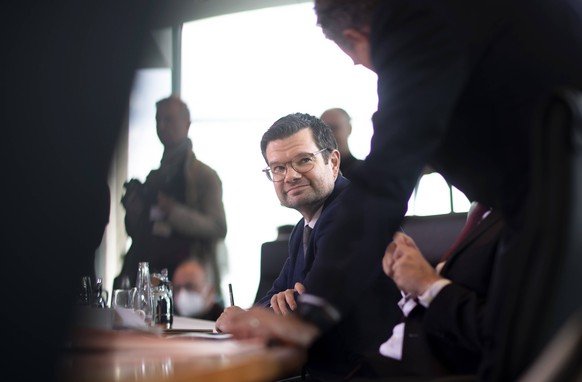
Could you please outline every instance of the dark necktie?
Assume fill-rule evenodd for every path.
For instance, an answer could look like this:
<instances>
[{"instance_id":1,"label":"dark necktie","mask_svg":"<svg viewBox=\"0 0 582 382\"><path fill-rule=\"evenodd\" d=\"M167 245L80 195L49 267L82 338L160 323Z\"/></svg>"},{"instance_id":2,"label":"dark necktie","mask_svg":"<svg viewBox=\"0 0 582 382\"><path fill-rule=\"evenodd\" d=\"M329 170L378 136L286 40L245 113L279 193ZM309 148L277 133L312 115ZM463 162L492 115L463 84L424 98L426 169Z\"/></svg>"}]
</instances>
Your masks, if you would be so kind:
<instances>
[{"instance_id":1,"label":"dark necktie","mask_svg":"<svg viewBox=\"0 0 582 382\"><path fill-rule=\"evenodd\" d=\"M307 249L312 229L310 226L306 225L305 227L304 225L303 238L303 242L304 256L306 256Z\"/></svg>"},{"instance_id":2,"label":"dark necktie","mask_svg":"<svg viewBox=\"0 0 582 382\"><path fill-rule=\"evenodd\" d=\"M461 232L449 249L446 253L441 260L441 262L446 261L452 254L461 242L466 238L482 219L484 214L490 209L479 203L477 203L467 216L467 220Z\"/></svg>"}]
</instances>

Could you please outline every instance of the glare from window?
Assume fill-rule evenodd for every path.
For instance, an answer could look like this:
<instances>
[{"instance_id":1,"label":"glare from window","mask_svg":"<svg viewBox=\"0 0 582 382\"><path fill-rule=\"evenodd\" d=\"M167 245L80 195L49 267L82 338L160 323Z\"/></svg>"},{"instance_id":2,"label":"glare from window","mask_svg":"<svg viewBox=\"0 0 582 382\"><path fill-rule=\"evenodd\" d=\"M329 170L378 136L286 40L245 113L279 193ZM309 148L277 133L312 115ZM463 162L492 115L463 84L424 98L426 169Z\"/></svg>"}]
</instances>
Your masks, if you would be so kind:
<instances>
[{"instance_id":1,"label":"glare from window","mask_svg":"<svg viewBox=\"0 0 582 382\"><path fill-rule=\"evenodd\" d=\"M171 92L171 71L167 69L148 69L138 71L135 76L134 85L130 100L129 124L128 165L128 177L138 179L143 182L150 171L159 167L163 151L163 147L157 135L156 130L155 116L156 112L155 103L159 100L168 96Z\"/></svg>"},{"instance_id":2,"label":"glare from window","mask_svg":"<svg viewBox=\"0 0 582 382\"><path fill-rule=\"evenodd\" d=\"M432 215L445 214L453 212L465 212L469 209L470 203L464 194L454 187L450 188L445 179L439 173L431 173L423 176L420 181L414 193L409 201L409 205L407 215Z\"/></svg>"},{"instance_id":3,"label":"glare from window","mask_svg":"<svg viewBox=\"0 0 582 382\"><path fill-rule=\"evenodd\" d=\"M469 209L471 203L467 198L464 193L461 192L461 191L454 187L452 187L453 203L453 212L457 213L462 212L467 212Z\"/></svg>"}]
</instances>

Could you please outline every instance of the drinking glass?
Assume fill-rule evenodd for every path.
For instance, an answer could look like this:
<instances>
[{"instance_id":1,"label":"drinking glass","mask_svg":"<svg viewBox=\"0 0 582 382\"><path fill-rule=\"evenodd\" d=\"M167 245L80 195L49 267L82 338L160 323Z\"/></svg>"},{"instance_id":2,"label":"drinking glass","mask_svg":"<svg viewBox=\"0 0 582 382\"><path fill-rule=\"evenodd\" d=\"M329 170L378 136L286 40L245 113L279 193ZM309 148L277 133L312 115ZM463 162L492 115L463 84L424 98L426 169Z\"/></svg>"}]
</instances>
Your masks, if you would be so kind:
<instances>
[{"instance_id":1,"label":"drinking glass","mask_svg":"<svg viewBox=\"0 0 582 382\"><path fill-rule=\"evenodd\" d=\"M137 290L135 287L130 289L117 289L113 290L111 302L111 308L121 308L134 309L134 304L135 294Z\"/></svg>"}]
</instances>

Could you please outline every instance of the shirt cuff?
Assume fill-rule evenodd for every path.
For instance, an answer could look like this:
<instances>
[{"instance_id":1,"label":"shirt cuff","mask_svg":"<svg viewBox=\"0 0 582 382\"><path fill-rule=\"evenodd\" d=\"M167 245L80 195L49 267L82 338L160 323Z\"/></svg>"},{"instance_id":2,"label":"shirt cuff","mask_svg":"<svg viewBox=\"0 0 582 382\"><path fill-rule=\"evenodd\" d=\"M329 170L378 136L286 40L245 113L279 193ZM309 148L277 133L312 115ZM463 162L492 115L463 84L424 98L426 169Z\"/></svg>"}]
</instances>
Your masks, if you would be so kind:
<instances>
[{"instance_id":1,"label":"shirt cuff","mask_svg":"<svg viewBox=\"0 0 582 382\"><path fill-rule=\"evenodd\" d=\"M447 285L451 283L451 280L445 279L440 279L432 284L422 295L418 296L418 300L420 304L427 309L432 301L442 289Z\"/></svg>"}]
</instances>

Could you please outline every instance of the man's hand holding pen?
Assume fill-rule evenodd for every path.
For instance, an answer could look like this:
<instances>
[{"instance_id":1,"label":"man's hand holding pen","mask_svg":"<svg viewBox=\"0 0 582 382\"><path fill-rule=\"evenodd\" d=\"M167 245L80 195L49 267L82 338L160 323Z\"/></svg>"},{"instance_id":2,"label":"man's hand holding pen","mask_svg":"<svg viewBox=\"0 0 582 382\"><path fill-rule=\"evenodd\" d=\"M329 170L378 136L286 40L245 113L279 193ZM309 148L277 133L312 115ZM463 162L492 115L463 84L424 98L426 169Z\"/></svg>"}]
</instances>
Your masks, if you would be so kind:
<instances>
[{"instance_id":1,"label":"man's hand holding pen","mask_svg":"<svg viewBox=\"0 0 582 382\"><path fill-rule=\"evenodd\" d=\"M217 330L224 332L231 333L234 337L239 339L256 338L263 340L265 344L271 344L275 343L279 344L296 346L308 348L312 343L320 334L319 329L314 325L305 321L294 315L288 315L284 317L274 314L272 310L262 307L254 307L248 310L244 310L238 307L227 307L216 323Z\"/></svg>"},{"instance_id":2,"label":"man's hand holding pen","mask_svg":"<svg viewBox=\"0 0 582 382\"><path fill-rule=\"evenodd\" d=\"M228 284L230 306L225 308L217 320L215 324L215 329L219 332L223 332L228 326L233 316L237 315L245 311L241 307L235 306L233 289L231 283Z\"/></svg>"},{"instance_id":3,"label":"man's hand holding pen","mask_svg":"<svg viewBox=\"0 0 582 382\"><path fill-rule=\"evenodd\" d=\"M253 307L248 310L235 306L226 307L216 322L216 331L230 333L236 338L262 338L268 344L277 343L303 347L308 347L320 333L318 328L314 325L305 321L290 313L297 309L297 305L295 293L302 294L306 291L303 284L295 283L294 288L273 296L271 300L272 309L261 307ZM284 310L280 308L284 306Z\"/></svg>"},{"instance_id":4,"label":"man's hand holding pen","mask_svg":"<svg viewBox=\"0 0 582 382\"><path fill-rule=\"evenodd\" d=\"M238 306L230 306L225 308L219 317L216 321L215 327L218 332L227 332L229 327L230 322L231 322L233 317L246 311Z\"/></svg>"}]
</instances>

